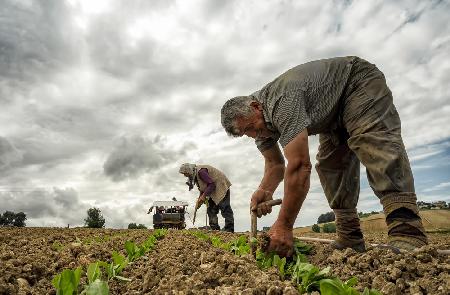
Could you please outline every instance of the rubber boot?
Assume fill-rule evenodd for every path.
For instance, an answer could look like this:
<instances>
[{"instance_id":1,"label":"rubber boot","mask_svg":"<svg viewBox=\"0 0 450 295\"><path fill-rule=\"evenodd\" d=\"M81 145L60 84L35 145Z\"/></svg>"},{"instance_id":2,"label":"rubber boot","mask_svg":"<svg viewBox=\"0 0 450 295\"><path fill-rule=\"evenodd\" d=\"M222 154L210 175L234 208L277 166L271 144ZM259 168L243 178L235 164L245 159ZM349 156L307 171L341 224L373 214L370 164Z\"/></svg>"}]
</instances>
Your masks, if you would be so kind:
<instances>
[{"instance_id":1,"label":"rubber boot","mask_svg":"<svg viewBox=\"0 0 450 295\"><path fill-rule=\"evenodd\" d=\"M365 252L365 245L362 233L360 227L359 218L357 214L356 208L354 209L333 209L335 216L335 220L338 238L331 244L332 248L341 250L347 248L351 248L358 252Z\"/></svg>"},{"instance_id":2,"label":"rubber boot","mask_svg":"<svg viewBox=\"0 0 450 295\"><path fill-rule=\"evenodd\" d=\"M386 222L388 229L388 245L405 250L413 250L428 244L426 233L421 220L416 202L416 198L415 194L407 193L402 193L398 194L385 196L381 200L386 218Z\"/></svg>"}]
</instances>

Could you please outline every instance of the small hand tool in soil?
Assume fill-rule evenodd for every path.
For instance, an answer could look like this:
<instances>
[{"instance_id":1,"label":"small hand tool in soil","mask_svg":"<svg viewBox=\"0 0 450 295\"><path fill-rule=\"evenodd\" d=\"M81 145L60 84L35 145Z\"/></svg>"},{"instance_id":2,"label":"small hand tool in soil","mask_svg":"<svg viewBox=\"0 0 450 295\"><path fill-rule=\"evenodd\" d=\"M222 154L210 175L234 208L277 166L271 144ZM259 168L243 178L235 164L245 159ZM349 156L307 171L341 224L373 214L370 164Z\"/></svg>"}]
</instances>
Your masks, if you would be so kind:
<instances>
[{"instance_id":1,"label":"small hand tool in soil","mask_svg":"<svg viewBox=\"0 0 450 295\"><path fill-rule=\"evenodd\" d=\"M271 200L263 202L257 205L256 209L251 211L251 234L250 238L251 252L254 257L256 256L256 248L257 246L255 240L256 242L257 234L257 210L260 206L265 205L271 206L271 207L282 204L282 199L274 199L276 200Z\"/></svg>"}]
</instances>

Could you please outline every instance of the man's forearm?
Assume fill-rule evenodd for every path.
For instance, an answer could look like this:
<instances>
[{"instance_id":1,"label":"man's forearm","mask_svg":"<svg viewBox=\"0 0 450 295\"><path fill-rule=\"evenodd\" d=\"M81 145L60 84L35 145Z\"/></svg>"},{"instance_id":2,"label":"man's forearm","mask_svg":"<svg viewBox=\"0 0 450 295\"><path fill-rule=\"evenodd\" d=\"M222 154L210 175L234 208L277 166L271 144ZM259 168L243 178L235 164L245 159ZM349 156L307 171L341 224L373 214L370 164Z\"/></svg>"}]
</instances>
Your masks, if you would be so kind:
<instances>
[{"instance_id":1,"label":"man's forearm","mask_svg":"<svg viewBox=\"0 0 450 295\"><path fill-rule=\"evenodd\" d=\"M297 216L309 190L310 182L311 164L306 163L300 165L296 168L292 168L288 166L286 170L284 189L284 197L281 209L278 217L278 221L281 222L288 227L292 228Z\"/></svg>"},{"instance_id":2,"label":"man's forearm","mask_svg":"<svg viewBox=\"0 0 450 295\"><path fill-rule=\"evenodd\" d=\"M275 191L279 184L283 179L284 175L284 164L278 164L276 165L272 165L269 167L265 167L263 179L261 181L260 188L264 190L268 191L272 193Z\"/></svg>"},{"instance_id":3,"label":"man's forearm","mask_svg":"<svg viewBox=\"0 0 450 295\"><path fill-rule=\"evenodd\" d=\"M279 184L283 180L285 169L285 163L284 158L277 144L270 149L266 150L262 153L265 159L264 166L264 175L262 181L261 179L260 188L263 190L270 192L271 194L275 191Z\"/></svg>"}]
</instances>

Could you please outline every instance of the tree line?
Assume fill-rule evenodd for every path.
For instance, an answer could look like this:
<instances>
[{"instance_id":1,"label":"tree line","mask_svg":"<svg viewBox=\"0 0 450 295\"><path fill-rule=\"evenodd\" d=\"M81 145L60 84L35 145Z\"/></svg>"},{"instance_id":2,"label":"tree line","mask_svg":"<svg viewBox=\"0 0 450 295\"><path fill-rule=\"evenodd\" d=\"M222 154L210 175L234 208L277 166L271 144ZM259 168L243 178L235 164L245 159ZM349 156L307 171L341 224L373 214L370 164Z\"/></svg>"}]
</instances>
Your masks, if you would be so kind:
<instances>
[{"instance_id":1,"label":"tree line","mask_svg":"<svg viewBox=\"0 0 450 295\"><path fill-rule=\"evenodd\" d=\"M103 228L105 225L105 219L101 213L101 210L97 208L93 207L94 208L90 208L87 212L88 217L84 220L85 222L85 227L92 228ZM143 224L130 223L128 226L128 229L146 229L147 227Z\"/></svg>"},{"instance_id":2,"label":"tree line","mask_svg":"<svg viewBox=\"0 0 450 295\"><path fill-rule=\"evenodd\" d=\"M26 214L24 212L20 212L16 213L11 211L6 211L2 214L0 214L0 226L10 226L21 227L25 227L26 223L25 222L26 218Z\"/></svg>"},{"instance_id":3,"label":"tree line","mask_svg":"<svg viewBox=\"0 0 450 295\"><path fill-rule=\"evenodd\" d=\"M16 213L11 211L5 211L2 215L0 212L0 227L12 226L17 227L25 227L26 225L25 220L27 220L26 214L24 212L20 212ZM94 207L87 210L87 216L84 220L85 223L85 227L92 228L104 228L106 221L101 212L99 208ZM128 229L146 229L147 227L143 224L130 223L128 226Z\"/></svg>"},{"instance_id":4,"label":"tree line","mask_svg":"<svg viewBox=\"0 0 450 295\"><path fill-rule=\"evenodd\" d=\"M335 216L333 211L332 211L322 214L318 217L317 224L319 224L331 222L335 221ZM367 217L371 215L377 214L380 213L376 211L372 211L367 213L359 212L358 213L358 217L360 218Z\"/></svg>"}]
</instances>

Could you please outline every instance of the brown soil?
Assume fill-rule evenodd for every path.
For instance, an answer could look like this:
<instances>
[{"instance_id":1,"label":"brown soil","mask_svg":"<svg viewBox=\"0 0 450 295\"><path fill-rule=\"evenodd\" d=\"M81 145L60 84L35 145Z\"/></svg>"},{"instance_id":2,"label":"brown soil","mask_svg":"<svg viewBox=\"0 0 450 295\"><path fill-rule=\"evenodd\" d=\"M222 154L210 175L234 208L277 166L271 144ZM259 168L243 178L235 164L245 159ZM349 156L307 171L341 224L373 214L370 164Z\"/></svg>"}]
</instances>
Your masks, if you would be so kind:
<instances>
[{"instance_id":1,"label":"brown soil","mask_svg":"<svg viewBox=\"0 0 450 295\"><path fill-rule=\"evenodd\" d=\"M112 294L297 294L295 287L288 281L282 281L275 270L265 271L259 270L251 256L240 258L224 250L213 247L212 245L182 231L171 231L169 235L159 242L155 251L149 254L147 259L141 260L125 270L124 276L133 279L129 286L116 282L112 286ZM221 237L225 241L237 236L226 234Z\"/></svg>"},{"instance_id":2,"label":"brown soil","mask_svg":"<svg viewBox=\"0 0 450 295\"><path fill-rule=\"evenodd\" d=\"M122 275L133 280L129 283L116 281L109 283L111 294L297 294L294 286L288 281L282 281L274 270L262 271L257 268L252 257L248 256L240 258L200 240L184 231L171 230L165 238L159 241L155 249L126 267ZM97 260L110 261L112 250L117 250L124 254L124 244L127 239L141 244L152 232L148 230L74 229L31 228L0 228L0 294L56 294L51 282L54 275L66 268L74 269L79 266L85 266ZM450 294L450 257L437 255L434 246L428 246L412 254L394 254L386 250L370 249L365 253L359 254L351 250L341 251L330 251L327 245L316 244L313 253L309 258L310 262L321 267L331 266L332 272L344 280L355 275L359 281L358 288L371 287L379 289L385 294ZM430 234L430 241L440 249L449 248L449 234ZM379 234L373 235L366 234L366 241L375 242L385 242L385 236ZM224 240L234 239L239 235L213 232ZM325 238L331 237L320 234Z\"/></svg>"},{"instance_id":3,"label":"brown soil","mask_svg":"<svg viewBox=\"0 0 450 295\"><path fill-rule=\"evenodd\" d=\"M310 262L322 268L330 265L333 274L344 280L348 279L353 276L358 277L358 287L361 291L366 285L379 290L384 294L450 294L450 255L439 255L435 249L449 249L442 246L448 246L448 235L436 235L430 234L429 237L432 244L413 252L396 254L389 250L371 247L369 247L365 253L358 253L350 249L342 251L332 250L326 245L314 243L314 252L310 257ZM376 238L366 234L366 242L376 243L385 242L385 235L375 234ZM332 238L328 236L325 237L323 233L321 238Z\"/></svg>"}]
</instances>

